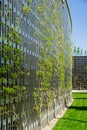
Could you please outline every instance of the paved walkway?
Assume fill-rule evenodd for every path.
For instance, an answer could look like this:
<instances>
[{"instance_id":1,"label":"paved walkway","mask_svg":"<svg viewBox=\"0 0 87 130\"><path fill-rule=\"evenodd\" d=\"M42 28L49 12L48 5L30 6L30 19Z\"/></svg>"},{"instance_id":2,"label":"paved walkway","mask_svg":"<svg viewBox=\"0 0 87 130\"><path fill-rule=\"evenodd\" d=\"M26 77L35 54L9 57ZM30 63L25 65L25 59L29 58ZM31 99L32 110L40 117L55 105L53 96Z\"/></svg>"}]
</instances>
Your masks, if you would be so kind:
<instances>
[{"instance_id":1,"label":"paved walkway","mask_svg":"<svg viewBox=\"0 0 87 130\"><path fill-rule=\"evenodd\" d=\"M72 92L87 92L87 90L72 90Z\"/></svg>"}]
</instances>

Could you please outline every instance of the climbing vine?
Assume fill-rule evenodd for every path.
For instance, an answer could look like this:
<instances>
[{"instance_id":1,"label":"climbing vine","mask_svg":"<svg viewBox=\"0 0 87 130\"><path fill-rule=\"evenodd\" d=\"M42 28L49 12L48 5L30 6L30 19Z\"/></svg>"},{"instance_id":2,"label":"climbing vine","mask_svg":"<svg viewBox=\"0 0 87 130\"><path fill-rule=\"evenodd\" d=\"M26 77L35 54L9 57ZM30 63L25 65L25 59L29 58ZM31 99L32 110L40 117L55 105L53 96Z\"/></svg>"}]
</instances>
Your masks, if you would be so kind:
<instances>
[{"instance_id":1,"label":"climbing vine","mask_svg":"<svg viewBox=\"0 0 87 130\"><path fill-rule=\"evenodd\" d=\"M21 41L19 33L17 29L18 28L19 30L19 25L17 24L16 23L18 23L18 21L19 20L15 19L15 24L17 25L14 27L8 24L6 32L4 32L5 30L4 31L6 24L1 23L2 25L3 30L4 30L2 34L2 41L0 45L0 59L1 57L0 66L0 114L1 118L5 117L7 121L9 118L10 122L8 122L12 125L8 126L9 124L6 127L18 128L19 122L19 118L21 118L21 116L18 108L24 94L25 96L26 92L26 88L22 83L21 85L21 80L23 76L24 72L23 71L22 63L24 59L23 54L23 52L20 47L21 45ZM9 19L11 18L8 15Z\"/></svg>"},{"instance_id":2,"label":"climbing vine","mask_svg":"<svg viewBox=\"0 0 87 130\"><path fill-rule=\"evenodd\" d=\"M49 113L50 105L54 103L54 107L56 103L56 98L57 98L59 93L61 93L64 98L66 98L65 95L66 94L65 87L65 69L67 65L67 63L65 59L66 55L65 56L66 52L67 46L63 30L62 15L60 11L59 10L59 2L54 1L56 0L50 2L47 0L43 0L45 1L38 1L37 8L36 7L37 14L40 19L38 26L40 31L35 33L39 38L41 47L40 55L41 55L39 59L38 69L36 73L36 75L38 82L38 88L34 88L36 93L33 95L35 100L36 94L39 97L35 101L36 105L35 108L39 108L38 109L37 113L39 113L38 116L40 115L39 120L40 118L40 122L42 121L41 117L42 111L41 111L44 105L46 106L47 110L47 121L49 125ZM70 81L67 81L70 83L67 88L68 90L70 86L71 88L71 78ZM38 101L42 101L41 102L38 103ZM40 106L39 103L40 103L42 104ZM41 122L40 125L42 125L42 124ZM57 91L61 90L60 91L60 92ZM42 128L42 126L41 126L41 130ZM36 91L37 89L37 93Z\"/></svg>"},{"instance_id":3,"label":"climbing vine","mask_svg":"<svg viewBox=\"0 0 87 130\"><path fill-rule=\"evenodd\" d=\"M28 0L28 2L23 5L23 12L26 17L29 13L32 7L32 0Z\"/></svg>"}]
</instances>

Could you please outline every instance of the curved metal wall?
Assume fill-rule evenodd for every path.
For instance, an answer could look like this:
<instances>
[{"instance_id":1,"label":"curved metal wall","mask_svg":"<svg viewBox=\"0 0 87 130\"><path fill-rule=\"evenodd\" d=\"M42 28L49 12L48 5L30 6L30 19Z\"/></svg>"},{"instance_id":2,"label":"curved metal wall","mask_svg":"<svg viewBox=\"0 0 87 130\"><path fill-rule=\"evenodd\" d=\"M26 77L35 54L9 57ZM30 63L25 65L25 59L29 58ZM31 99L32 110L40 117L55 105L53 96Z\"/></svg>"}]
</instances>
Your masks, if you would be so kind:
<instances>
[{"instance_id":1,"label":"curved metal wall","mask_svg":"<svg viewBox=\"0 0 87 130\"><path fill-rule=\"evenodd\" d=\"M5 64L5 62L3 54L3 50L8 42L7 40L8 34L9 33L10 34L12 30L12 37L14 28L19 34L22 40L21 39L21 44L18 45L16 42L13 42L12 47L18 50L20 49L23 53L22 54L24 59L23 59L21 64L20 66L23 72L23 75L18 77L15 82L15 85L19 85L20 87L25 86L26 88L27 94L22 95L21 97L15 98L18 96L15 94L12 96L16 99L12 101L14 102L8 102L5 94L6 93L2 94L2 84L0 79L0 95L1 93L0 107L6 108L5 107L5 103L7 107L7 108L3 110L0 110L1 115L0 116L0 129L3 130L39 130L37 117L32 109L33 105L33 100L32 93L34 89L35 86L37 86L36 77L35 78L37 68L38 60L40 56L41 47L40 46L40 38L34 35L35 31L39 31L38 27L38 23L36 21L37 18L39 22L39 19L35 11L37 0L33 0L32 7L32 8L26 17L26 15L24 15L23 10L24 4L28 4L28 0L0 0L0 69L5 66L10 66L12 63L12 66L15 73L15 64L13 65L12 57L11 56ZM64 4L62 4L61 0L59 0L60 4L61 12L62 12L63 26L65 38L68 43L70 42L71 33L72 29L72 25L70 13L67 2L66 0ZM0 70L0 76L7 79L8 83L4 85L6 86L5 87L9 88L9 84L10 84L10 88L14 85L10 83L11 81L9 80L13 78L10 76L12 72L10 73L7 72L5 75ZM56 110L58 114L61 108L59 105L58 101L58 99L56 109ZM51 111L50 119L52 119L54 114L53 111L53 106L51 106L51 108L50 113ZM45 114L44 120L43 127L46 123L47 125L47 119ZM8 55L12 52L12 51L10 47L10 51ZM10 110L15 109L15 113ZM21 88L18 94L21 94ZM72 71L70 69L70 67L68 71ZM68 73L64 75L69 75L69 73ZM4 36L4 41L3 38L3 34ZM9 15L9 19L7 18ZM11 28L11 30L9 29L7 28ZM14 50L14 54L15 56L15 52ZM16 128L16 124L18 125ZM61 101L63 100L62 98Z\"/></svg>"}]
</instances>

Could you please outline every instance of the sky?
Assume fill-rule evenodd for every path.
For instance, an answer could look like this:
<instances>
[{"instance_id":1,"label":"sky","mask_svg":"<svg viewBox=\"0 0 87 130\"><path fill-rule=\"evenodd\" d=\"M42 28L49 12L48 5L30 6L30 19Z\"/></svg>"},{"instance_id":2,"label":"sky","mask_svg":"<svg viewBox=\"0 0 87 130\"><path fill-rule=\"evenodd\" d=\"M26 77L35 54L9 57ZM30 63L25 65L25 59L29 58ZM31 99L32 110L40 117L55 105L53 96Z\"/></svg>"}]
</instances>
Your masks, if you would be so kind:
<instances>
[{"instance_id":1,"label":"sky","mask_svg":"<svg viewBox=\"0 0 87 130\"><path fill-rule=\"evenodd\" d=\"M79 47L85 51L86 49L87 51L87 0L68 0L68 2L71 14L72 20L72 41L74 46Z\"/></svg>"}]
</instances>

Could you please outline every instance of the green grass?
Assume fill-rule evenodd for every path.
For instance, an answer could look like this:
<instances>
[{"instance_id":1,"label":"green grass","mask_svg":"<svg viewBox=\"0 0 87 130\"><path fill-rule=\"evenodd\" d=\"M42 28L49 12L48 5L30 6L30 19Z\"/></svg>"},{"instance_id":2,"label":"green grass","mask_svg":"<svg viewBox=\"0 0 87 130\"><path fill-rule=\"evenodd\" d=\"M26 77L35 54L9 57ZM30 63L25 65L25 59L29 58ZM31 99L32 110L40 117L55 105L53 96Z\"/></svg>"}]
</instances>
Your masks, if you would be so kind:
<instances>
[{"instance_id":1,"label":"green grass","mask_svg":"<svg viewBox=\"0 0 87 130\"><path fill-rule=\"evenodd\" d=\"M74 102L72 104L68 109L62 118L60 119L52 130L87 130L87 93L73 93Z\"/></svg>"}]
</instances>

